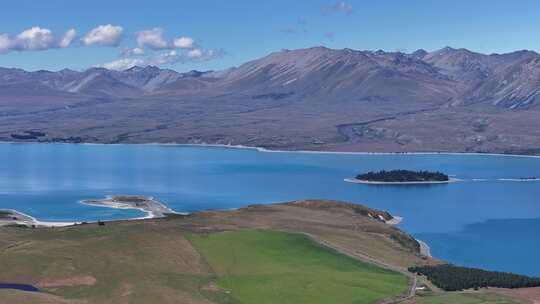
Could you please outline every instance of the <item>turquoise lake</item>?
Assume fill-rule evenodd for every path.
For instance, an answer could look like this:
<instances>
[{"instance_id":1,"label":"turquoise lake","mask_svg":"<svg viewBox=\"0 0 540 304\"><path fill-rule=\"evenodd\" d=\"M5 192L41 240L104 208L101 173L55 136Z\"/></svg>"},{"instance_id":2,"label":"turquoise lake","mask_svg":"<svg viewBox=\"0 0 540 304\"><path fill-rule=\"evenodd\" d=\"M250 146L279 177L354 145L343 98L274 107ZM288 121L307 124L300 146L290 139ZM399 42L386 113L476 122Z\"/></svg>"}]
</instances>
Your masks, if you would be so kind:
<instances>
[{"instance_id":1,"label":"turquoise lake","mask_svg":"<svg viewBox=\"0 0 540 304\"><path fill-rule=\"evenodd\" d=\"M540 176L540 158L480 155L400 154L382 155L261 152L251 149L235 149L204 147L141 145L4 144L0 144L0 209L15 209L46 221L81 221L118 219L145 216L137 210L121 210L88 206L78 203L83 199L99 198L114 194L136 194L152 196L180 213L207 209L229 209L256 203L267 203L309 198L320 198L346 200L385 210L404 218L399 227L430 245L433 256L461 265L540 276L540 181L504 181L499 179L515 179ZM365 171L397 168L417 170L439 170L463 180L456 183L442 185L392 186L363 185L344 182L344 179Z\"/></svg>"}]
</instances>

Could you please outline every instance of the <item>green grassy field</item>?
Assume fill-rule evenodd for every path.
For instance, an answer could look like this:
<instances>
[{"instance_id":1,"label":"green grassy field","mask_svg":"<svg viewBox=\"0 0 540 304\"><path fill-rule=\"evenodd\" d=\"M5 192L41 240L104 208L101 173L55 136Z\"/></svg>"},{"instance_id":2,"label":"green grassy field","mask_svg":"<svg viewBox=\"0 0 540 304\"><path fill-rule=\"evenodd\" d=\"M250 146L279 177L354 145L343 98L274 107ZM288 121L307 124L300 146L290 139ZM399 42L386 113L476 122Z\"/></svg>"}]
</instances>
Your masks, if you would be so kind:
<instances>
[{"instance_id":1,"label":"green grassy field","mask_svg":"<svg viewBox=\"0 0 540 304\"><path fill-rule=\"evenodd\" d=\"M403 275L362 263L322 247L303 235L259 230L246 230L242 231L217 233L206 235L190 234L189 239L198 251L202 254L218 276L217 284L231 293L232 297L240 303L262 304L267 303L311 303L370 303L406 292L407 288L407 278Z\"/></svg>"},{"instance_id":2,"label":"green grassy field","mask_svg":"<svg viewBox=\"0 0 540 304\"><path fill-rule=\"evenodd\" d=\"M488 294L474 293L445 293L441 294L416 297L414 302L410 303L419 304L516 304L523 303L513 300L509 299L499 295Z\"/></svg>"}]
</instances>

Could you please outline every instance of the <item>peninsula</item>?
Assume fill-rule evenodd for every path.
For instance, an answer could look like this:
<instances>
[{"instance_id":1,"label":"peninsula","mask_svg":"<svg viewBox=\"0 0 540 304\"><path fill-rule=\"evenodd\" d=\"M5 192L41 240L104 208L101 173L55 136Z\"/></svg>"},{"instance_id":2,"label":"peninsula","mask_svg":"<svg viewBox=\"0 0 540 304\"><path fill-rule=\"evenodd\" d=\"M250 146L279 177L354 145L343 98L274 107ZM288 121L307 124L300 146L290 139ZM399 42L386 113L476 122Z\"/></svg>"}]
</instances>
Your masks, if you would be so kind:
<instances>
[{"instance_id":1,"label":"peninsula","mask_svg":"<svg viewBox=\"0 0 540 304\"><path fill-rule=\"evenodd\" d=\"M152 197L129 195L116 195L114 196L109 196L103 199L93 199L80 201L82 203L88 205L121 209L136 209L144 212L148 214L145 218L155 218L164 217L168 214L177 213Z\"/></svg>"}]
</instances>

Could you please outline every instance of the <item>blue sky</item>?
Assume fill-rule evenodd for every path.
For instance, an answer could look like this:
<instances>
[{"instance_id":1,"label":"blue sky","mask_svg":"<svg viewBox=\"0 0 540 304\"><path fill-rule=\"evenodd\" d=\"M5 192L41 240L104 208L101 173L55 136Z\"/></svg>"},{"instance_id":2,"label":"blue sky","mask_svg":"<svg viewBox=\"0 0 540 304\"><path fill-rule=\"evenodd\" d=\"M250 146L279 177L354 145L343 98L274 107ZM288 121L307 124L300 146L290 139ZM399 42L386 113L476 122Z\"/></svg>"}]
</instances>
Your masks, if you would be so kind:
<instances>
[{"instance_id":1,"label":"blue sky","mask_svg":"<svg viewBox=\"0 0 540 304\"><path fill-rule=\"evenodd\" d=\"M333 48L400 50L410 52L421 47L429 51L447 46L462 47L485 53L506 52L522 49L540 50L540 1L465 0L443 1L434 0L344 1L321 0L303 1L256 1L240 0L232 1L204 0L192 1L170 0L137 1L103 0L82 1L52 0L45 1L25 0L7 0L0 11L0 66L24 68L28 70L69 68L79 70L94 66L104 65L111 68L123 68L135 64L154 64L182 71L220 69L231 67L282 49L294 49L322 45Z\"/></svg>"}]
</instances>

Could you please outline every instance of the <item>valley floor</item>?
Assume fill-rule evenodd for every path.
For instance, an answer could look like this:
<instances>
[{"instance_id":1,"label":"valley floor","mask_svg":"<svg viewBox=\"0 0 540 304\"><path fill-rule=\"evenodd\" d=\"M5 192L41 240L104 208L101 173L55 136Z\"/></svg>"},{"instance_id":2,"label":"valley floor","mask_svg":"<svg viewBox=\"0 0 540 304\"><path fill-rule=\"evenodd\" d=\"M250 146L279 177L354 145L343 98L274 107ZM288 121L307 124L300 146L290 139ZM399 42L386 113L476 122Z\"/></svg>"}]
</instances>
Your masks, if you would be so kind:
<instances>
[{"instance_id":1,"label":"valley floor","mask_svg":"<svg viewBox=\"0 0 540 304\"><path fill-rule=\"evenodd\" d=\"M47 103L31 101L21 97L0 96L0 142L39 142L127 144L142 143L213 144L261 147L272 150L300 150L356 152L475 152L536 155L540 154L540 124L537 107L524 110L500 109L496 107L472 105L453 107L441 102L414 102L403 104L396 102L370 102L363 100L327 100L323 98L304 99L262 100L244 96L233 97L212 95L196 97L191 96L166 96L117 99L81 98L69 99L57 98ZM17 101L22 98L23 107ZM32 100L37 97L27 97Z\"/></svg>"}]
</instances>

